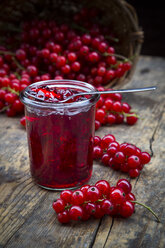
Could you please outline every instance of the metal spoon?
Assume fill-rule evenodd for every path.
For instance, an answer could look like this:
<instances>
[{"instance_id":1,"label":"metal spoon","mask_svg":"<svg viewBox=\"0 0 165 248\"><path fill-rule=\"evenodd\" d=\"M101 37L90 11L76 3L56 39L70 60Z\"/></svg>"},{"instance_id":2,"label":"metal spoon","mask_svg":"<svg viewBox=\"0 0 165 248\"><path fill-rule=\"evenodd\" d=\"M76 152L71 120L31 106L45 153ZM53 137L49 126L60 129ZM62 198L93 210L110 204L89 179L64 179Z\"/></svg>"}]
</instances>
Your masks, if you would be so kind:
<instances>
[{"instance_id":1,"label":"metal spoon","mask_svg":"<svg viewBox=\"0 0 165 248\"><path fill-rule=\"evenodd\" d=\"M127 89L113 90L101 91L97 91L83 92L77 93L68 97L65 99L60 101L60 103L64 103L73 98L78 96L89 95L95 95L116 93L131 93L138 92L151 91L156 89L158 87L154 86L149 87L141 88Z\"/></svg>"}]
</instances>

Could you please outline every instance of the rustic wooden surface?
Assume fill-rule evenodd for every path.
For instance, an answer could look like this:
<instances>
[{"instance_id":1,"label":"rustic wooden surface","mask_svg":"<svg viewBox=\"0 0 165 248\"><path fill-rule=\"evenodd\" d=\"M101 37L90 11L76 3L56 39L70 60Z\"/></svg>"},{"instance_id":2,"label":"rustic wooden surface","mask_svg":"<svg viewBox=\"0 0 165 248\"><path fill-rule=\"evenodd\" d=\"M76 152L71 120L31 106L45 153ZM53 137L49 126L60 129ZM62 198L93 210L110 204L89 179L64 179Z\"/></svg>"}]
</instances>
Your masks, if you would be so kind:
<instances>
[{"instance_id":1,"label":"rustic wooden surface","mask_svg":"<svg viewBox=\"0 0 165 248\"><path fill-rule=\"evenodd\" d=\"M55 247L92 248L120 248L118 247L127 248L161 248L165 247L165 158L164 154L165 118L164 112L165 94L165 87L164 83L165 73L165 59L154 57L141 57L132 81L125 86L125 88L158 85L158 90L154 92L131 94L123 97L138 111L140 118L136 126L122 125L102 128L96 133L102 136L108 133L113 133L119 142L127 141L135 144L143 150L150 152L153 158L148 166L147 164L139 178L131 180L133 191L139 201L149 205L160 217L162 223L157 223L152 215L142 207L136 205L136 212L128 219L105 217L99 220L92 219L87 221L64 225L58 223L56 216L51 206L54 199L58 197L59 193L52 192L44 190L35 185L32 180L29 171L29 166L26 133L19 123L19 118L8 118L3 115L0 116L0 247L29 248ZM93 175L90 181L91 184L104 178L114 185L119 178L127 177L127 175L114 171L95 162L93 171Z\"/></svg>"}]
</instances>

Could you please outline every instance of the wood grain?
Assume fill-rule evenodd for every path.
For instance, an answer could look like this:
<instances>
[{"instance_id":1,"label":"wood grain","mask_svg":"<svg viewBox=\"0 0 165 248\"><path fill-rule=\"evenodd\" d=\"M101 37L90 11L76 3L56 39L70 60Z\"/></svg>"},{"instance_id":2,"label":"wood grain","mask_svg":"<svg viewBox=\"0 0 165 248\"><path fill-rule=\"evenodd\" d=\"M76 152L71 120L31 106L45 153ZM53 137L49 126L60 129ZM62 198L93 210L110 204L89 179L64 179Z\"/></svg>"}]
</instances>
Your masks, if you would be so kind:
<instances>
[{"instance_id":1,"label":"wood grain","mask_svg":"<svg viewBox=\"0 0 165 248\"><path fill-rule=\"evenodd\" d=\"M119 142L127 141L135 144L143 150L148 151L152 154L152 160L143 170L139 178L131 180L133 191L139 201L149 205L158 214L161 219L161 223L157 223L152 215L146 210L140 206L136 206L136 213L132 215L129 219L113 218L106 216L99 220L93 219L83 222L62 225L58 222L51 205L54 199L58 197L59 193L47 191L34 184L31 178L29 170L29 162L27 146L26 133L19 123L19 118L8 118L4 115L0 115L0 247L14 248L39 247L46 247L101 248L134 248L163 248L165 245L165 180L165 172L164 168L165 160L164 152L165 116L164 112L165 94L164 80L165 76L165 58L140 57L135 74L131 82L129 82L124 88L139 87L143 87L157 84L158 88L156 92L129 94L122 96L139 112L140 118L136 126L121 125L109 127L104 127L97 131L98 135L103 136L108 133L113 133ZM93 175L90 181L91 184L102 178L107 179L113 186L119 178L129 178L125 174L113 171L103 166L98 163L94 163Z\"/></svg>"}]
</instances>

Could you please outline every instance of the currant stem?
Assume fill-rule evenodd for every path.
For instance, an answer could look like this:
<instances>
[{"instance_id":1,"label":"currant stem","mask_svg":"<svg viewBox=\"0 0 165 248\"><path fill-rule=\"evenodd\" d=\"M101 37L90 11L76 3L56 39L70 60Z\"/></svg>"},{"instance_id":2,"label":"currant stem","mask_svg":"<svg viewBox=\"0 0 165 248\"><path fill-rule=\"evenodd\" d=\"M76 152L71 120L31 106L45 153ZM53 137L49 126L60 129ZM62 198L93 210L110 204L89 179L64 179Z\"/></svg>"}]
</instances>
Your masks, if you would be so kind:
<instances>
[{"instance_id":1,"label":"currant stem","mask_svg":"<svg viewBox=\"0 0 165 248\"><path fill-rule=\"evenodd\" d=\"M136 204L140 205L144 207L153 214L156 218L158 222L161 222L159 218L153 210L148 206L144 204L137 201L130 201Z\"/></svg>"},{"instance_id":2,"label":"currant stem","mask_svg":"<svg viewBox=\"0 0 165 248\"><path fill-rule=\"evenodd\" d=\"M135 54L130 57L129 58L132 62L133 60L133 59L139 55Z\"/></svg>"},{"instance_id":3,"label":"currant stem","mask_svg":"<svg viewBox=\"0 0 165 248\"><path fill-rule=\"evenodd\" d=\"M138 118L140 117L135 113L127 113L123 112L121 113L127 117L134 116Z\"/></svg>"},{"instance_id":4,"label":"currant stem","mask_svg":"<svg viewBox=\"0 0 165 248\"><path fill-rule=\"evenodd\" d=\"M119 39L111 36L110 35L106 35L105 38L109 40L113 41L117 43L119 42Z\"/></svg>"},{"instance_id":5,"label":"currant stem","mask_svg":"<svg viewBox=\"0 0 165 248\"><path fill-rule=\"evenodd\" d=\"M19 73L15 72L14 73L18 79L21 79L21 75L20 77Z\"/></svg>"},{"instance_id":6,"label":"currant stem","mask_svg":"<svg viewBox=\"0 0 165 248\"><path fill-rule=\"evenodd\" d=\"M65 206L65 210L70 209L72 206L72 204L68 204L70 205Z\"/></svg>"},{"instance_id":7,"label":"currant stem","mask_svg":"<svg viewBox=\"0 0 165 248\"><path fill-rule=\"evenodd\" d=\"M124 60L124 62L130 61L131 60L122 55L117 54L113 54L105 52L103 55L106 56L114 56L120 59Z\"/></svg>"},{"instance_id":8,"label":"currant stem","mask_svg":"<svg viewBox=\"0 0 165 248\"><path fill-rule=\"evenodd\" d=\"M138 118L140 118L137 114L133 112L134 113L129 112L131 113L126 113L123 111L121 112L111 111L111 113L116 114L121 114L127 117L134 116ZM107 110L107 112L108 112L108 111Z\"/></svg>"},{"instance_id":9,"label":"currant stem","mask_svg":"<svg viewBox=\"0 0 165 248\"><path fill-rule=\"evenodd\" d=\"M25 70L25 68L14 58L16 57L12 57L13 60L17 66L20 70Z\"/></svg>"},{"instance_id":10,"label":"currant stem","mask_svg":"<svg viewBox=\"0 0 165 248\"><path fill-rule=\"evenodd\" d=\"M90 32L85 28L74 23L72 23L72 27L75 29L77 29L83 32L88 33Z\"/></svg>"},{"instance_id":11,"label":"currant stem","mask_svg":"<svg viewBox=\"0 0 165 248\"><path fill-rule=\"evenodd\" d=\"M7 110L10 106L11 105L8 105L4 107L0 110L0 114L1 113Z\"/></svg>"},{"instance_id":12,"label":"currant stem","mask_svg":"<svg viewBox=\"0 0 165 248\"><path fill-rule=\"evenodd\" d=\"M0 54L4 54L8 55L15 56L15 54L13 52L5 51L0 50Z\"/></svg>"},{"instance_id":13,"label":"currant stem","mask_svg":"<svg viewBox=\"0 0 165 248\"><path fill-rule=\"evenodd\" d=\"M13 60L19 69L24 70L25 68L16 60L15 55L16 57L15 53L7 51L4 51L0 50L0 54L2 54L11 55Z\"/></svg>"},{"instance_id":14,"label":"currant stem","mask_svg":"<svg viewBox=\"0 0 165 248\"><path fill-rule=\"evenodd\" d=\"M8 86L9 87L3 87L0 89L7 90L12 93L18 96L19 96L19 92L16 91Z\"/></svg>"},{"instance_id":15,"label":"currant stem","mask_svg":"<svg viewBox=\"0 0 165 248\"><path fill-rule=\"evenodd\" d=\"M95 202L101 202L106 198L102 199L99 199Z\"/></svg>"}]
</instances>

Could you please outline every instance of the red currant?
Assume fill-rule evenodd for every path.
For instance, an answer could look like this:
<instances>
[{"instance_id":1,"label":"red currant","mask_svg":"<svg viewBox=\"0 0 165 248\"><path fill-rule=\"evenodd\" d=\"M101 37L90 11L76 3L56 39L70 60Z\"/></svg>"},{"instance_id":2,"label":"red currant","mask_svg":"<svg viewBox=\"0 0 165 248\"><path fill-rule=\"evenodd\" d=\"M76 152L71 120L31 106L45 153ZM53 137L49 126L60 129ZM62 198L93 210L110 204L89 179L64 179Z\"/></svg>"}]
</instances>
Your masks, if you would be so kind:
<instances>
[{"instance_id":1,"label":"red currant","mask_svg":"<svg viewBox=\"0 0 165 248\"><path fill-rule=\"evenodd\" d=\"M83 210L81 206L72 206L69 210L69 215L70 219L74 220L78 221L76 220L81 220L83 215Z\"/></svg>"},{"instance_id":2,"label":"red currant","mask_svg":"<svg viewBox=\"0 0 165 248\"><path fill-rule=\"evenodd\" d=\"M59 222L62 223L68 223L70 221L70 217L67 211L63 211L63 212L58 213L57 217Z\"/></svg>"},{"instance_id":3,"label":"red currant","mask_svg":"<svg viewBox=\"0 0 165 248\"><path fill-rule=\"evenodd\" d=\"M130 183L127 179L121 179L117 182L116 186L123 189L125 193L126 194L130 193L132 189L132 187Z\"/></svg>"},{"instance_id":4,"label":"red currant","mask_svg":"<svg viewBox=\"0 0 165 248\"><path fill-rule=\"evenodd\" d=\"M112 190L110 194L110 200L115 204L122 204L125 200L125 194L123 190L124 189L118 188L116 188Z\"/></svg>"},{"instance_id":5,"label":"red currant","mask_svg":"<svg viewBox=\"0 0 165 248\"><path fill-rule=\"evenodd\" d=\"M108 166L109 164L110 157L108 153L104 153L102 156L101 160L103 164Z\"/></svg>"},{"instance_id":6,"label":"red currant","mask_svg":"<svg viewBox=\"0 0 165 248\"><path fill-rule=\"evenodd\" d=\"M133 116L133 112L132 115L128 116L127 117L127 124L130 125L134 125L137 121L138 119L139 118L134 115Z\"/></svg>"},{"instance_id":7,"label":"red currant","mask_svg":"<svg viewBox=\"0 0 165 248\"><path fill-rule=\"evenodd\" d=\"M127 160L129 168L131 169L135 169L139 167L137 166L139 166L141 162L138 156L132 155L129 157L128 156L128 160Z\"/></svg>"},{"instance_id":8,"label":"red currant","mask_svg":"<svg viewBox=\"0 0 165 248\"><path fill-rule=\"evenodd\" d=\"M93 157L94 159L98 159L102 157L103 153L103 151L101 147L99 146L94 146L93 151Z\"/></svg>"},{"instance_id":9,"label":"red currant","mask_svg":"<svg viewBox=\"0 0 165 248\"><path fill-rule=\"evenodd\" d=\"M90 203L90 202L86 204L84 210L85 208L85 212L90 215L94 215L96 211L96 204L92 203Z\"/></svg>"},{"instance_id":10,"label":"red currant","mask_svg":"<svg viewBox=\"0 0 165 248\"><path fill-rule=\"evenodd\" d=\"M71 201L73 205L80 205L84 202L85 198L83 192L81 190L77 190L73 192L71 197Z\"/></svg>"},{"instance_id":11,"label":"red currant","mask_svg":"<svg viewBox=\"0 0 165 248\"><path fill-rule=\"evenodd\" d=\"M105 180L99 180L95 185L99 190L102 195L108 196L110 191L110 184Z\"/></svg>"},{"instance_id":12,"label":"red currant","mask_svg":"<svg viewBox=\"0 0 165 248\"><path fill-rule=\"evenodd\" d=\"M56 213L58 213L63 212L65 208L65 204L63 200L61 199L56 199L58 200L54 201L52 206Z\"/></svg>"},{"instance_id":13,"label":"red currant","mask_svg":"<svg viewBox=\"0 0 165 248\"><path fill-rule=\"evenodd\" d=\"M106 199L102 201L104 202L101 203L102 212L103 210L104 214L111 215L113 215L114 207L113 202L112 204L111 200Z\"/></svg>"},{"instance_id":14,"label":"red currant","mask_svg":"<svg viewBox=\"0 0 165 248\"><path fill-rule=\"evenodd\" d=\"M125 162L125 157L123 152L116 152L114 156L114 161L117 163L121 164Z\"/></svg>"},{"instance_id":15,"label":"red currant","mask_svg":"<svg viewBox=\"0 0 165 248\"><path fill-rule=\"evenodd\" d=\"M140 173L139 169L132 169L130 170L129 171L129 175L131 178L135 178L139 176L140 174Z\"/></svg>"},{"instance_id":16,"label":"red currant","mask_svg":"<svg viewBox=\"0 0 165 248\"><path fill-rule=\"evenodd\" d=\"M86 197L88 201L89 200L92 202L94 202L98 200L100 196L100 192L98 188L96 186L92 186L90 187L89 187L86 193Z\"/></svg>"},{"instance_id":17,"label":"red currant","mask_svg":"<svg viewBox=\"0 0 165 248\"><path fill-rule=\"evenodd\" d=\"M133 214L134 210L134 204L129 201L125 201L122 205L120 211L120 215L123 217L127 218L131 216Z\"/></svg>"},{"instance_id":18,"label":"red currant","mask_svg":"<svg viewBox=\"0 0 165 248\"><path fill-rule=\"evenodd\" d=\"M115 137L111 134L107 134L109 135L105 135L102 139L101 141L101 145L102 149L104 149L108 148L109 144L114 141L115 141Z\"/></svg>"},{"instance_id":19,"label":"red currant","mask_svg":"<svg viewBox=\"0 0 165 248\"><path fill-rule=\"evenodd\" d=\"M65 203L70 203L71 202L72 192L71 190L65 190L61 192L60 197Z\"/></svg>"},{"instance_id":20,"label":"red currant","mask_svg":"<svg viewBox=\"0 0 165 248\"><path fill-rule=\"evenodd\" d=\"M141 162L142 164L146 164L150 162L151 157L149 153L145 152L141 152L141 157L140 155Z\"/></svg>"}]
</instances>

